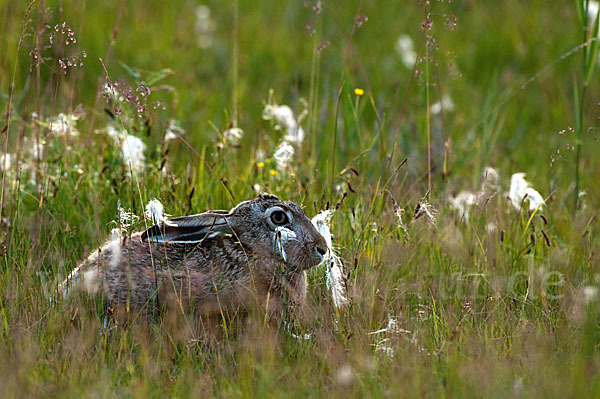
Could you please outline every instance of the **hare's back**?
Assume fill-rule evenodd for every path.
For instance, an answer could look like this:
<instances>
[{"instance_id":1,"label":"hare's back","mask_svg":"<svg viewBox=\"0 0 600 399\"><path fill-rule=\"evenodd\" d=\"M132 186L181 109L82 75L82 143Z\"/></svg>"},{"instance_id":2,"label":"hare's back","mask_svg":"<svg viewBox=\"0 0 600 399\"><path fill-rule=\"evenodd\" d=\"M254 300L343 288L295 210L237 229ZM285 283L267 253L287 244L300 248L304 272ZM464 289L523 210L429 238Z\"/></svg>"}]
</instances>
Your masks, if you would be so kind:
<instances>
[{"instance_id":1,"label":"hare's back","mask_svg":"<svg viewBox=\"0 0 600 399\"><path fill-rule=\"evenodd\" d=\"M113 302L133 304L137 306L144 306L155 298L171 301L181 301L187 304L194 303L203 308L211 308L213 302L237 302L236 298L241 299L251 285L250 264L254 257L245 251L238 241L226 235L207 238L200 243L193 244L171 243L154 243L143 240L141 234L137 233L122 242L118 250L114 245L107 250L108 267L104 275L105 291L109 300Z\"/></svg>"}]
</instances>

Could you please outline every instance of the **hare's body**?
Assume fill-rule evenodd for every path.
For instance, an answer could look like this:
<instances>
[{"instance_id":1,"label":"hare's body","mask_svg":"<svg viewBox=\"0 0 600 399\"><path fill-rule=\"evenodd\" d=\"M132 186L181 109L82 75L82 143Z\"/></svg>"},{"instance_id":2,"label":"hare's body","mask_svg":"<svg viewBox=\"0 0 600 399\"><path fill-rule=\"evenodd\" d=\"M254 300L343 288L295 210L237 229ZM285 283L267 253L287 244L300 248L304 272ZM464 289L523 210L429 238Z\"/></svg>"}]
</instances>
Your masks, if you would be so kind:
<instances>
[{"instance_id":1,"label":"hare's body","mask_svg":"<svg viewBox=\"0 0 600 399\"><path fill-rule=\"evenodd\" d=\"M145 232L135 233L129 237L115 237L94 253L76 269L64 284L65 293L71 285L93 294L103 291L107 299L114 305L128 309L143 310L154 309L156 304L186 308L191 307L202 313L208 314L252 304L267 305L269 313L279 312L284 298L302 305L306 294L306 270L320 263L327 247L324 240L298 206L290 202L283 202L271 195L263 195L254 200L243 202L229 212L217 211L175 219L155 226Z\"/></svg>"}]
</instances>

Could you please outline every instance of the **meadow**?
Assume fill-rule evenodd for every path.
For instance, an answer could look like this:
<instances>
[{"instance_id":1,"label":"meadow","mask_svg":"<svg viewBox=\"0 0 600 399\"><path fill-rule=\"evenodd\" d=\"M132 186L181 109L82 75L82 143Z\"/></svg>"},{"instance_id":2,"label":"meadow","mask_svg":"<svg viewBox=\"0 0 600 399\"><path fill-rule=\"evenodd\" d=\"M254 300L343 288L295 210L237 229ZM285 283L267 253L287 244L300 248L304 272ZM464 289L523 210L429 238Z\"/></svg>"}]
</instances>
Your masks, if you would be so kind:
<instances>
[{"instance_id":1,"label":"meadow","mask_svg":"<svg viewBox=\"0 0 600 399\"><path fill-rule=\"evenodd\" d=\"M0 168L2 179L0 218L0 397L14 397L600 397L600 242L598 225L600 90L597 57L597 1L474 1L470 0L340 1L59 0L0 0ZM205 337L194 328L194 314L167 314L151 320L140 318L125 326L114 323L101 298L85 297L67 300L57 297L57 286L74 267L119 228L126 234L147 227L146 204L156 197L170 216L189 215L211 209L226 209L265 191L302 205L309 218L330 208L333 245L341 260L347 303L337 307L327 283L327 266L309 270L308 302L301 315L278 326L265 323L261 314L223 320L221 337ZM138 216L123 224L124 210Z\"/></svg>"}]
</instances>

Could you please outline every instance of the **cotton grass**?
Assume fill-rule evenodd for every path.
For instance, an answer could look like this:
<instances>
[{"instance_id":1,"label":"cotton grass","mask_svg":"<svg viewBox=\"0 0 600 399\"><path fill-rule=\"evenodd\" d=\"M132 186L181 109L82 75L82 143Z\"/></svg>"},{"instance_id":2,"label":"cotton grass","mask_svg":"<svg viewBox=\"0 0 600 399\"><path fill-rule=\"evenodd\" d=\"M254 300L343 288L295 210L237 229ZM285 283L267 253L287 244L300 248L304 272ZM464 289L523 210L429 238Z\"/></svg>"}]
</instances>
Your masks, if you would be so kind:
<instances>
[{"instance_id":1,"label":"cotton grass","mask_svg":"<svg viewBox=\"0 0 600 399\"><path fill-rule=\"evenodd\" d=\"M350 302L346 295L345 281L342 271L342 264L341 260L334 250L332 242L332 236L330 228L330 222L333 215L333 210L325 210L312 218L312 222L315 227L324 238L327 244L328 250L321 264L326 266L326 282L327 286L330 290L334 304L339 309L343 308Z\"/></svg>"},{"instance_id":2,"label":"cotton grass","mask_svg":"<svg viewBox=\"0 0 600 399\"><path fill-rule=\"evenodd\" d=\"M480 190L476 191L461 190L455 197L450 197L449 201L452 206L459 214L460 218L469 224L469 215L471 208L484 205L500 190L500 176L496 169L487 166L482 173ZM520 172L511 175L509 191L506 193L506 197L513 209L520 211L526 204L526 209L532 212L541 209L545 203L543 196L536 190L531 185L525 178L525 173Z\"/></svg>"},{"instance_id":3,"label":"cotton grass","mask_svg":"<svg viewBox=\"0 0 600 399\"><path fill-rule=\"evenodd\" d=\"M516 173L511 176L510 189L508 196L514 208L519 211L523 206L525 201L527 201L529 205L528 207L531 212L542 207L545 202L543 198L539 192L531 187L529 182L525 180L525 173Z\"/></svg>"},{"instance_id":4,"label":"cotton grass","mask_svg":"<svg viewBox=\"0 0 600 399\"><path fill-rule=\"evenodd\" d=\"M406 34L402 34L396 41L394 48L401 60L403 65L408 69L412 69L416 61L417 54L414 50L414 44L412 38Z\"/></svg>"},{"instance_id":5,"label":"cotton grass","mask_svg":"<svg viewBox=\"0 0 600 399\"><path fill-rule=\"evenodd\" d=\"M291 108L286 105L278 105L272 101L273 92L270 90L268 103L264 108L262 114L262 118L272 122L274 130L279 131L280 130L285 133L278 145L273 155L275 161L278 169L283 170L288 169L291 164L297 148L301 146L305 138L305 133L303 129L300 125L301 122L306 116L309 111L305 110L296 116Z\"/></svg>"},{"instance_id":6,"label":"cotton grass","mask_svg":"<svg viewBox=\"0 0 600 399\"><path fill-rule=\"evenodd\" d=\"M112 138L121 150L121 154L122 158L129 167L132 172L140 172L145 168L146 164L145 152L146 146L142 140L136 136L131 135L124 129L118 129L112 125L107 126L107 135Z\"/></svg>"}]
</instances>

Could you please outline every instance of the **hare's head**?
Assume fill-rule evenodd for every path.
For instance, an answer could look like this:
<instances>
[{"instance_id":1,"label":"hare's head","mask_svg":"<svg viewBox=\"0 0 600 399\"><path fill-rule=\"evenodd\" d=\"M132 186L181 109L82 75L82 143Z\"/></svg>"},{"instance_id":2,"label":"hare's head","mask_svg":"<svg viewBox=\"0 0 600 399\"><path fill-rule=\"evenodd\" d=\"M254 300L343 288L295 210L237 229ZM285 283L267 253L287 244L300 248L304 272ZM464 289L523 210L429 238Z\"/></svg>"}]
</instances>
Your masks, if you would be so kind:
<instances>
[{"instance_id":1,"label":"hare's head","mask_svg":"<svg viewBox=\"0 0 600 399\"><path fill-rule=\"evenodd\" d=\"M300 207L293 202L282 201L274 195L262 194L255 199L242 202L230 211L210 211L202 214L171 219L166 223L152 227L143 234L144 239L159 242L182 243L197 243L207 238L222 234L232 234L238 239L244 248L256 256L267 259L275 259L284 263L290 271L304 270L319 265L327 251L327 244Z\"/></svg>"}]
</instances>

